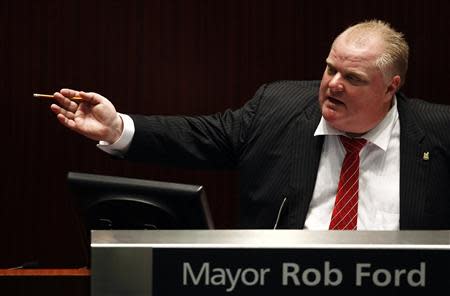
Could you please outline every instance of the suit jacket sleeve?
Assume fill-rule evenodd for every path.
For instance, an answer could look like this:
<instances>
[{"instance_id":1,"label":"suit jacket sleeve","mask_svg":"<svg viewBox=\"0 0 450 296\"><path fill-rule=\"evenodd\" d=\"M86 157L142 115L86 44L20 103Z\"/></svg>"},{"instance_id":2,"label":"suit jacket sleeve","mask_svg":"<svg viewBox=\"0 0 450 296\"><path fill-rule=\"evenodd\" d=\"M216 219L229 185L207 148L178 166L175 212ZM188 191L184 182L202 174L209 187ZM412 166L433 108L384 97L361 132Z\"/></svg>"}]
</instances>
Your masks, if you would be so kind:
<instances>
[{"instance_id":1,"label":"suit jacket sleeve","mask_svg":"<svg viewBox=\"0 0 450 296\"><path fill-rule=\"evenodd\" d=\"M169 165L175 165L180 167L229 169L234 168L238 165L241 151L245 148L247 137L250 132L259 104L265 86L262 86L256 93L254 97L241 108L237 110L228 110L224 112L211 115L191 117L187 116L153 116L131 115L135 125L135 134L128 151L125 156L127 159Z\"/></svg>"}]
</instances>

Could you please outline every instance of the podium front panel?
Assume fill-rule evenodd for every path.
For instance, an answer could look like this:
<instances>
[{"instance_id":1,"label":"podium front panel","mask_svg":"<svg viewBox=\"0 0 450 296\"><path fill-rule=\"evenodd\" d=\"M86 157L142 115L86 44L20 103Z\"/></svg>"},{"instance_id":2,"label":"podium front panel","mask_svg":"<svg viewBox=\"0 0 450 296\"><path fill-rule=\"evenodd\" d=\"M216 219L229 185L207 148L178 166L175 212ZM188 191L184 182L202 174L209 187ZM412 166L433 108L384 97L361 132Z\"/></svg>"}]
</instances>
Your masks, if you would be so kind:
<instances>
[{"instance_id":1,"label":"podium front panel","mask_svg":"<svg viewBox=\"0 0 450 296\"><path fill-rule=\"evenodd\" d=\"M348 295L412 295L430 293L439 293L450 290L450 231L315 231L293 230L187 230L177 231L152 230L148 231L93 231L91 249L91 291L93 296L104 295L180 295L184 293L188 295L273 295L277 293L284 296L295 295L326 295L333 293L344 293Z\"/></svg>"}]
</instances>

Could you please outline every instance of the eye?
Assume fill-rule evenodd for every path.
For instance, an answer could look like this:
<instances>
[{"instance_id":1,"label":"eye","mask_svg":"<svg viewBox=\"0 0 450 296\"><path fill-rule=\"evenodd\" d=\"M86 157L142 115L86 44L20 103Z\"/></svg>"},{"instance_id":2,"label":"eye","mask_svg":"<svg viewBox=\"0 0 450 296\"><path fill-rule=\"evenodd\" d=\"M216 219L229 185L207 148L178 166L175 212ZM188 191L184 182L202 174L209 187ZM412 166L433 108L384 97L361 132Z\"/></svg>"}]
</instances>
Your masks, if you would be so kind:
<instances>
[{"instance_id":1,"label":"eye","mask_svg":"<svg viewBox=\"0 0 450 296\"><path fill-rule=\"evenodd\" d=\"M360 77L353 75L347 75L346 74L345 79L348 81L353 84L362 84L363 82L363 81Z\"/></svg>"},{"instance_id":2,"label":"eye","mask_svg":"<svg viewBox=\"0 0 450 296\"><path fill-rule=\"evenodd\" d=\"M332 75L336 74L336 70L332 67L329 65L327 65L326 71L328 75Z\"/></svg>"},{"instance_id":3,"label":"eye","mask_svg":"<svg viewBox=\"0 0 450 296\"><path fill-rule=\"evenodd\" d=\"M358 81L359 79L355 76L351 75L347 75L346 78L347 80L352 81Z\"/></svg>"}]
</instances>

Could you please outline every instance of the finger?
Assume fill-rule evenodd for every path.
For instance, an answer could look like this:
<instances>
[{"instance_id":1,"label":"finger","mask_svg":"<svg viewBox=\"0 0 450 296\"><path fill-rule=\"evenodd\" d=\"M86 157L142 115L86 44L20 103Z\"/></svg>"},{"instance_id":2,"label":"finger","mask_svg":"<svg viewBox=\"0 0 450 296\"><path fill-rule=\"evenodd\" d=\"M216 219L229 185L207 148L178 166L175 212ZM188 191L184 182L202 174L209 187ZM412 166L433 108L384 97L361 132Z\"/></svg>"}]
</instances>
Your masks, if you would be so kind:
<instances>
[{"instance_id":1,"label":"finger","mask_svg":"<svg viewBox=\"0 0 450 296\"><path fill-rule=\"evenodd\" d=\"M63 112L61 111L64 110L64 109L60 107L60 106L56 104L52 104L50 107L50 108L55 114L59 114Z\"/></svg>"},{"instance_id":2,"label":"finger","mask_svg":"<svg viewBox=\"0 0 450 296\"><path fill-rule=\"evenodd\" d=\"M72 130L76 130L76 124L74 120L69 119L62 114L61 113L57 115L57 117L58 121L63 125Z\"/></svg>"},{"instance_id":3,"label":"finger","mask_svg":"<svg viewBox=\"0 0 450 296\"><path fill-rule=\"evenodd\" d=\"M96 93L90 92L87 93L83 91L79 91L81 92L78 92L78 96L80 96L83 100L83 102L90 103L88 104L95 105L101 103L101 96Z\"/></svg>"},{"instance_id":4,"label":"finger","mask_svg":"<svg viewBox=\"0 0 450 296\"><path fill-rule=\"evenodd\" d=\"M55 92L54 94L54 98L57 102L59 104L66 109L71 111L72 112L76 112L77 108L78 108L78 104L72 101L61 93Z\"/></svg>"},{"instance_id":5,"label":"finger","mask_svg":"<svg viewBox=\"0 0 450 296\"><path fill-rule=\"evenodd\" d=\"M53 112L58 115L61 114L67 118L73 120L75 118L75 114L73 112L66 110L65 109L60 107L60 106L56 104L52 104L50 107Z\"/></svg>"},{"instance_id":6,"label":"finger","mask_svg":"<svg viewBox=\"0 0 450 296\"><path fill-rule=\"evenodd\" d=\"M60 90L60 93L64 96L68 98L70 98L75 97L79 95L79 91L71 89L65 88L64 88Z\"/></svg>"},{"instance_id":7,"label":"finger","mask_svg":"<svg viewBox=\"0 0 450 296\"><path fill-rule=\"evenodd\" d=\"M52 104L50 107L52 111L56 114L60 114L60 113L62 114L66 112L66 110L59 105L55 104Z\"/></svg>"}]
</instances>

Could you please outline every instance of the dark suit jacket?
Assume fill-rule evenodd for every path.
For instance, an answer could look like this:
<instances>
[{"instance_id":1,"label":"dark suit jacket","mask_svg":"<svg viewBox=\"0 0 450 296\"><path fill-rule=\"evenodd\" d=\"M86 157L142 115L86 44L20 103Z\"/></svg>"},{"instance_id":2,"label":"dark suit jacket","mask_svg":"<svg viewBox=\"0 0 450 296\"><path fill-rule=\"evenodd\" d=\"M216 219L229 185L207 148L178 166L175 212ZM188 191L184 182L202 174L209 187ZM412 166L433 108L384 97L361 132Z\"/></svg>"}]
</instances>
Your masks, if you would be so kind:
<instances>
[{"instance_id":1,"label":"dark suit jacket","mask_svg":"<svg viewBox=\"0 0 450 296\"><path fill-rule=\"evenodd\" d=\"M318 102L319 81L283 81L262 86L252 100L236 111L228 110L221 114L193 117L132 116L137 130L126 158L142 161L147 161L186 167L226 169L234 168L240 171L241 228L273 228L282 200L286 197L286 203L283 207L279 223L280 228L303 228L306 216L313 192L324 138L312 136L321 118ZM406 98L403 94L397 93L401 133L400 141L400 229L450 229L450 107ZM429 160L424 160L423 154L429 151Z\"/></svg>"}]
</instances>

